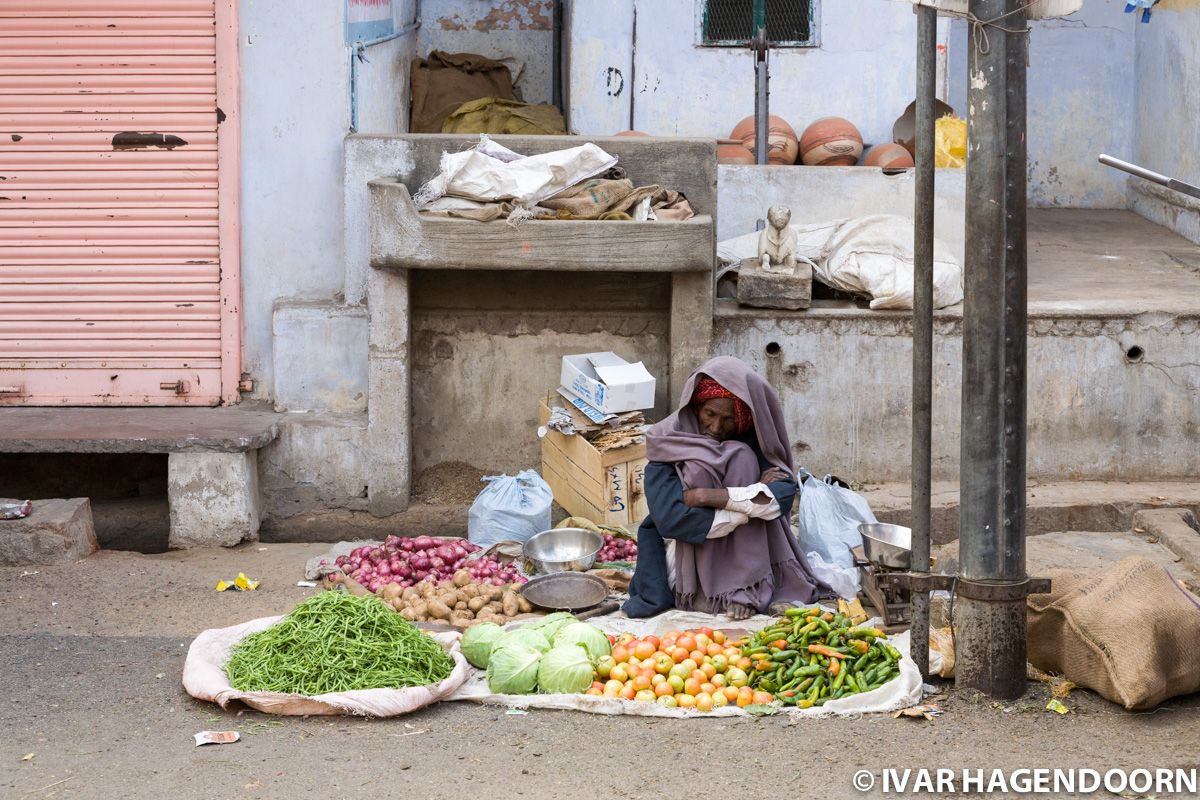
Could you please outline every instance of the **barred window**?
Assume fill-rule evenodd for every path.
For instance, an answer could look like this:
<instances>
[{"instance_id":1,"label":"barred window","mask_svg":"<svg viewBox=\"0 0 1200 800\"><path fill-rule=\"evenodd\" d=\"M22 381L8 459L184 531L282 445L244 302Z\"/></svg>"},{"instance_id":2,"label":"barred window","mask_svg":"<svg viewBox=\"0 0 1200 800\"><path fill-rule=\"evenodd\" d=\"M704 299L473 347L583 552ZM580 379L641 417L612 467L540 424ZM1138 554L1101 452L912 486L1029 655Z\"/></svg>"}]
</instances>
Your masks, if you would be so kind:
<instances>
[{"instance_id":1,"label":"barred window","mask_svg":"<svg viewBox=\"0 0 1200 800\"><path fill-rule=\"evenodd\" d=\"M755 35L753 11L754 0L701 0L702 5L701 32L701 44L705 46L744 46ZM768 43L774 47L815 46L814 27L814 6L817 0L765 0L765 24Z\"/></svg>"}]
</instances>

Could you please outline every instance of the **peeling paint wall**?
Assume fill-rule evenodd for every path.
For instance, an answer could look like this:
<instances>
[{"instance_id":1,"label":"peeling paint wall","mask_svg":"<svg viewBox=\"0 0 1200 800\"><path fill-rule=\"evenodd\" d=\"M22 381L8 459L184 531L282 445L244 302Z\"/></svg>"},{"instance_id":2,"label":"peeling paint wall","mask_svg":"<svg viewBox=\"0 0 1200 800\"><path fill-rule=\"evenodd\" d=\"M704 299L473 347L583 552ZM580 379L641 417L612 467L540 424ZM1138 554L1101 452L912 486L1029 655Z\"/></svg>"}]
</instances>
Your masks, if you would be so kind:
<instances>
[{"instance_id":1,"label":"peeling paint wall","mask_svg":"<svg viewBox=\"0 0 1200 800\"><path fill-rule=\"evenodd\" d=\"M1136 113L1136 158L1130 159L1147 168L1196 185L1200 185L1200 3L1196 0L1164 0L1155 6L1151 23L1136 25L1138 87ZM1166 226L1196 242L1200 242L1200 202L1136 179L1129 179L1134 209L1156 222Z\"/></svg>"},{"instance_id":2,"label":"peeling paint wall","mask_svg":"<svg viewBox=\"0 0 1200 800\"><path fill-rule=\"evenodd\" d=\"M277 303L324 301L336 303L345 285L343 208L343 141L350 124L350 52L344 37L344 2L296 3L279 0L243 0L240 4L241 112L241 183L244 368L256 381L255 399L274 399L272 312ZM416 45L416 35L411 34L366 50L370 63L359 65L360 128L380 133L403 132L407 127L408 90L407 69ZM416 0L395 0L393 9L397 30L414 19Z\"/></svg>"},{"instance_id":3,"label":"peeling paint wall","mask_svg":"<svg viewBox=\"0 0 1200 800\"><path fill-rule=\"evenodd\" d=\"M583 134L607 134L632 127L655 135L724 136L755 108L753 60L747 49L698 47L697 16L703 0L575 0L568 18L570 115L571 130ZM1090 0L1072 17L1031 23L1029 74L1029 197L1034 206L1127 207L1124 178L1095 162L1099 152L1133 153L1137 72L1145 83L1157 74L1135 69L1133 17L1123 13L1124 0ZM819 47L776 49L771 52L771 111L790 122L799 135L807 124L821 116L842 115L856 124L868 144L891 140L892 125L915 94L915 19L910 4L885 0L859 0L853 3L818 0ZM944 19L939 22L939 40L945 47L947 100L963 116L966 110L968 32L965 21Z\"/></svg>"},{"instance_id":4,"label":"peeling paint wall","mask_svg":"<svg viewBox=\"0 0 1200 800\"><path fill-rule=\"evenodd\" d=\"M1124 176L1096 162L1099 153L1128 154L1133 153L1137 75L1134 63L1134 25L1132 16L1124 14L1124 0L1087 0L1080 11L1065 18L1030 22L1029 68L1027 73L1028 143L1028 194L1031 205L1100 208L1126 208L1127 202ZM964 20L953 21L950 36L950 102L962 115L966 110L968 28Z\"/></svg>"},{"instance_id":5,"label":"peeling paint wall","mask_svg":"<svg viewBox=\"0 0 1200 800\"><path fill-rule=\"evenodd\" d=\"M453 53L468 52L498 59L510 57L522 63L523 69L514 87L527 103L549 103L552 99L553 21L553 0L420 0L421 25L418 44L418 55L423 57L435 49Z\"/></svg>"},{"instance_id":6,"label":"peeling paint wall","mask_svg":"<svg viewBox=\"0 0 1200 800\"><path fill-rule=\"evenodd\" d=\"M1200 388L1200 369L1194 358L1197 320L1150 314L1123 319L1032 319L1028 349L1028 475L1031 480L1148 480L1192 477L1200 470L1200 413L1194 399ZM832 472L848 480L874 482L907 480L910 472L911 322L902 312L851 312L841 315L771 317L737 311L717 315L714 331L714 353L739 356L768 378L780 392L797 463L819 475ZM933 412L933 478L954 481L958 474L961 383L961 319L940 312L935 322ZM1125 354L1135 344L1145 349L1146 359L1132 363Z\"/></svg>"}]
</instances>

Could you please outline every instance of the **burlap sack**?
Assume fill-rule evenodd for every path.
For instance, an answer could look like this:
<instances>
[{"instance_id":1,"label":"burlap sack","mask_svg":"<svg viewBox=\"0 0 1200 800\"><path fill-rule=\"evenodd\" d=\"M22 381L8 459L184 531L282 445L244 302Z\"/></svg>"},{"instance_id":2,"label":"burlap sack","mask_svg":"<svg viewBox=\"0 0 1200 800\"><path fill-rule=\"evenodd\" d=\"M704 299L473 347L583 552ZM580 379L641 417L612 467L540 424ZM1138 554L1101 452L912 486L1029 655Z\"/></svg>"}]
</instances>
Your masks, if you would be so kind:
<instances>
[{"instance_id":1,"label":"burlap sack","mask_svg":"<svg viewBox=\"0 0 1200 800\"><path fill-rule=\"evenodd\" d=\"M1151 708L1168 699L1200 690L1200 601L1177 584L1163 567L1146 558L1127 558L1103 570L1052 573L1052 592L1028 597L1028 660L1039 669L1063 674L1067 679L1131 710Z\"/></svg>"},{"instance_id":2,"label":"burlap sack","mask_svg":"<svg viewBox=\"0 0 1200 800\"><path fill-rule=\"evenodd\" d=\"M411 69L411 112L410 133L439 133L448 117L466 102L486 97L514 99L511 70L503 62L472 53L450 53L434 50L424 59L414 59Z\"/></svg>"}]
</instances>

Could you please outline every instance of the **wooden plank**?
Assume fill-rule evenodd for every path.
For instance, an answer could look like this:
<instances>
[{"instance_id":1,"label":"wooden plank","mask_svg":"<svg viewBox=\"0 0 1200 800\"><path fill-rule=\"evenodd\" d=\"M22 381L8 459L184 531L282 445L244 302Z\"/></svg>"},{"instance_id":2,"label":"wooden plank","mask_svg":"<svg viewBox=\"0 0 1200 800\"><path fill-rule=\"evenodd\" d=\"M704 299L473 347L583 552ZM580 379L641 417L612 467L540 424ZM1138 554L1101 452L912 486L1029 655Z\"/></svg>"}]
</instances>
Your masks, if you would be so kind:
<instances>
[{"instance_id":1,"label":"wooden plank","mask_svg":"<svg viewBox=\"0 0 1200 800\"><path fill-rule=\"evenodd\" d=\"M556 502L573 516L580 516L593 520L603 519L604 514L598 507L580 495L575 486L568 478L558 471L556 464L552 461L543 460L543 477L551 487Z\"/></svg>"},{"instance_id":2,"label":"wooden plank","mask_svg":"<svg viewBox=\"0 0 1200 800\"><path fill-rule=\"evenodd\" d=\"M712 273L715 228L712 216L702 215L683 222L650 222L550 221L529 220L516 227L502 220L484 223L466 220L422 216L420 234L404 235L413 211L407 187L397 180L370 181L371 203L369 218L371 248L370 263L377 268L476 269L515 270L681 272Z\"/></svg>"},{"instance_id":3,"label":"wooden plank","mask_svg":"<svg viewBox=\"0 0 1200 800\"><path fill-rule=\"evenodd\" d=\"M628 470L627 462L605 467L605 497L606 501L604 523L612 525L623 525L627 523L631 506Z\"/></svg>"},{"instance_id":4,"label":"wooden plank","mask_svg":"<svg viewBox=\"0 0 1200 800\"><path fill-rule=\"evenodd\" d=\"M644 475L646 466L649 462L644 457L633 461L629 462L630 488L630 494L632 501L630 520L631 524L638 525L649 513L645 490Z\"/></svg>"},{"instance_id":5,"label":"wooden plank","mask_svg":"<svg viewBox=\"0 0 1200 800\"><path fill-rule=\"evenodd\" d=\"M575 492L597 508L604 508L607 503L603 483L604 473L588 473L567 458L565 454L551 443L547 443L543 440L542 456L544 464L548 464L566 479L572 486Z\"/></svg>"}]
</instances>

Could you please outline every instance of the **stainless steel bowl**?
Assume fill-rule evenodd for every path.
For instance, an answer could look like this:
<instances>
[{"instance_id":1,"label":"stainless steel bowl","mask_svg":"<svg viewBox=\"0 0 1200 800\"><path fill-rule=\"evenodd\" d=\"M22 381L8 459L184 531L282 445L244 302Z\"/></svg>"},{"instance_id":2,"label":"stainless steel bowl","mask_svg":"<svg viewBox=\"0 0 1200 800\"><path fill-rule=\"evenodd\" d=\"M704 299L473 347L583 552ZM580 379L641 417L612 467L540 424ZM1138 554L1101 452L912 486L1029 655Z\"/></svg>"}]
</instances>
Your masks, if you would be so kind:
<instances>
[{"instance_id":1,"label":"stainless steel bowl","mask_svg":"<svg viewBox=\"0 0 1200 800\"><path fill-rule=\"evenodd\" d=\"M907 570L911 564L911 528L883 523L860 523L858 529L863 538L864 551L868 561L873 564L893 568Z\"/></svg>"},{"instance_id":2,"label":"stainless steel bowl","mask_svg":"<svg viewBox=\"0 0 1200 800\"><path fill-rule=\"evenodd\" d=\"M523 554L526 564L526 572L548 574L564 572L584 572L591 568L603 544L602 536L592 531L580 528L557 528L537 533L526 541L523 547Z\"/></svg>"}]
</instances>

